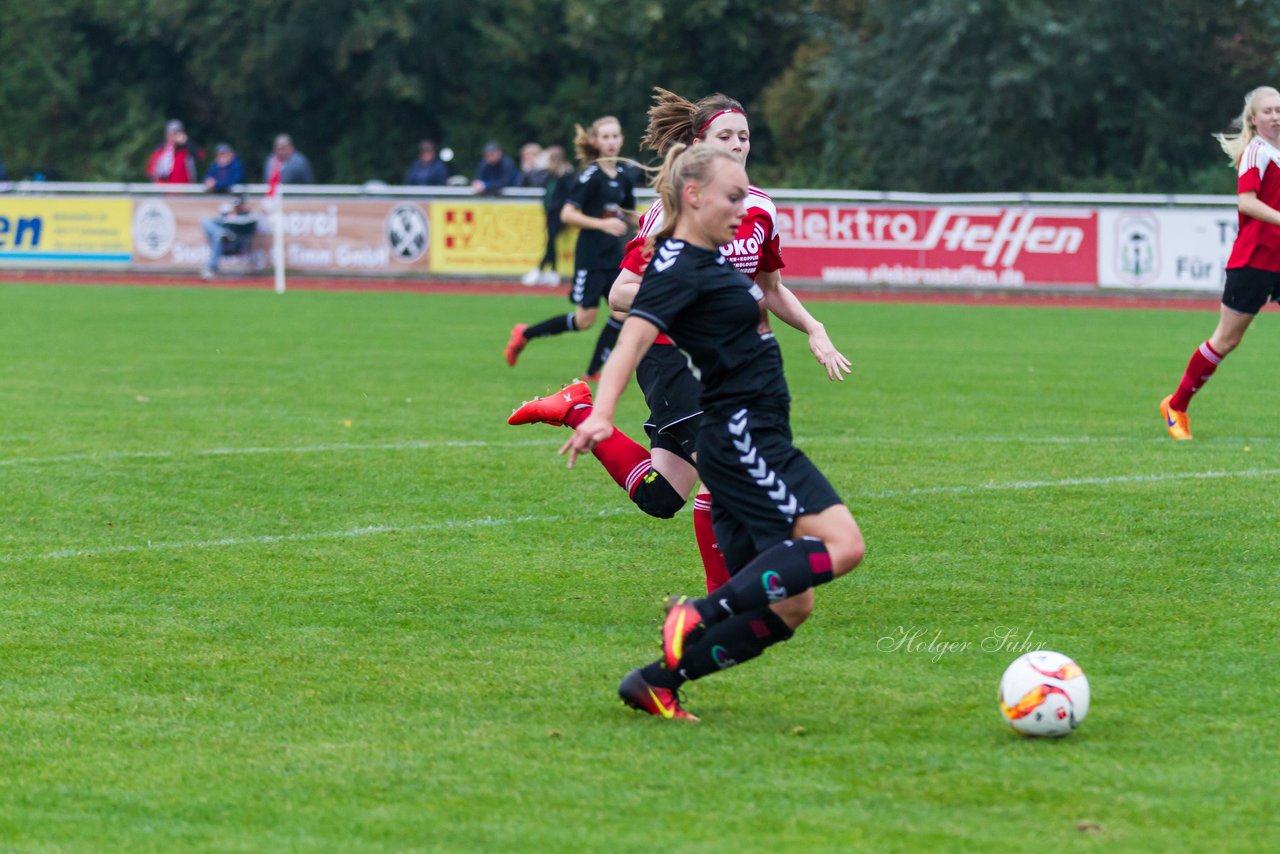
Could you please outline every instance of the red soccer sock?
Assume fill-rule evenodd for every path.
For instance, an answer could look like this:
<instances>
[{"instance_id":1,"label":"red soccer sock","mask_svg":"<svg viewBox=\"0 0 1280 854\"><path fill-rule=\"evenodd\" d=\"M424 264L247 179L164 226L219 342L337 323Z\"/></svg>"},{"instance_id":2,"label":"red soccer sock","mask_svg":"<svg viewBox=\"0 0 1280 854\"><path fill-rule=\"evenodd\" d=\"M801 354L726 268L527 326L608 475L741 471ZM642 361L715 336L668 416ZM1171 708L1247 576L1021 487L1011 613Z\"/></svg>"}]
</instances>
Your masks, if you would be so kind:
<instances>
[{"instance_id":1,"label":"red soccer sock","mask_svg":"<svg viewBox=\"0 0 1280 854\"><path fill-rule=\"evenodd\" d=\"M707 491L702 491L695 497L693 511L694 532L704 569L707 590L709 594L729 580L730 576L722 553L719 547L713 530L711 509L712 501L711 496Z\"/></svg>"},{"instance_id":2,"label":"red soccer sock","mask_svg":"<svg viewBox=\"0 0 1280 854\"><path fill-rule=\"evenodd\" d=\"M1177 390L1173 395L1169 404L1170 408L1180 412L1186 412L1193 396L1215 372L1224 356L1216 352L1206 340L1193 354Z\"/></svg>"},{"instance_id":3,"label":"red soccer sock","mask_svg":"<svg viewBox=\"0 0 1280 854\"><path fill-rule=\"evenodd\" d=\"M631 495L643 476L652 468L650 452L615 427L612 435L595 446L593 453L616 483ZM563 423L573 430L588 417L592 410L590 406L583 405L574 408L563 418Z\"/></svg>"}]
</instances>

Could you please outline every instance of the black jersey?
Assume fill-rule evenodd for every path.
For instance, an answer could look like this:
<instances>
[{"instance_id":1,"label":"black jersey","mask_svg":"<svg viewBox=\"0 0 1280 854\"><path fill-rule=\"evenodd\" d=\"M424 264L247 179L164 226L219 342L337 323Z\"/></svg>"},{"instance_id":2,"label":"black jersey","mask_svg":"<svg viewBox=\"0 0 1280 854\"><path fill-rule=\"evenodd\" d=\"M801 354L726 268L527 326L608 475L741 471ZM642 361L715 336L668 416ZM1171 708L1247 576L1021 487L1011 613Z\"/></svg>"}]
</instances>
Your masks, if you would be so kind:
<instances>
[{"instance_id":1,"label":"black jersey","mask_svg":"<svg viewBox=\"0 0 1280 854\"><path fill-rule=\"evenodd\" d=\"M579 175L567 201L588 216L599 218L622 215L623 211L633 211L636 206L632 179L629 173L621 170L612 178L593 162ZM595 229L582 229L577 240L575 252L575 270L617 270L622 259L627 240L625 236L617 237Z\"/></svg>"},{"instance_id":2,"label":"black jersey","mask_svg":"<svg viewBox=\"0 0 1280 854\"><path fill-rule=\"evenodd\" d=\"M786 412L790 398L784 374L780 349L769 326L761 287L728 263L717 249L703 249L669 238L657 246L629 313L655 324L684 350L700 373L703 386L701 405L709 415L727 415L743 405Z\"/></svg>"}]
</instances>

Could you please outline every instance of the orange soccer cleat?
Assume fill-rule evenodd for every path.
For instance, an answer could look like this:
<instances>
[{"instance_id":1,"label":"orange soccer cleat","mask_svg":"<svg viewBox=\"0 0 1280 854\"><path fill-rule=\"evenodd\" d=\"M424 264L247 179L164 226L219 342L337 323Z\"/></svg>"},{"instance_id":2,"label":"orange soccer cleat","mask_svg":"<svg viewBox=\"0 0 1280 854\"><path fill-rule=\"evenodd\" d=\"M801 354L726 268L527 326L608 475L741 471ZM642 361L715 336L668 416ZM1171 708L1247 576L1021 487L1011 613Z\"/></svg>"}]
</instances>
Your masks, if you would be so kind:
<instances>
[{"instance_id":1,"label":"orange soccer cleat","mask_svg":"<svg viewBox=\"0 0 1280 854\"><path fill-rule=\"evenodd\" d=\"M581 406L590 406L592 402L590 387L583 381L577 380L564 387L560 392L544 397L536 398L523 404L511 414L508 420L509 425L541 423L557 426L562 426L569 412Z\"/></svg>"},{"instance_id":2,"label":"orange soccer cleat","mask_svg":"<svg viewBox=\"0 0 1280 854\"><path fill-rule=\"evenodd\" d=\"M1165 424L1170 436L1176 440L1189 440L1193 439L1189 426L1189 419L1186 412L1180 412L1171 408L1170 403L1172 395L1164 398L1159 405Z\"/></svg>"},{"instance_id":3,"label":"orange soccer cleat","mask_svg":"<svg viewBox=\"0 0 1280 854\"><path fill-rule=\"evenodd\" d=\"M686 641L697 632L704 628L701 615L689 597L679 596L668 600L668 607L662 633L662 640L664 659L667 669L673 671L677 670L685 649Z\"/></svg>"},{"instance_id":4,"label":"orange soccer cleat","mask_svg":"<svg viewBox=\"0 0 1280 854\"><path fill-rule=\"evenodd\" d=\"M682 707L677 691L651 685L644 679L640 669L636 669L627 674L619 685L618 694L623 703L631 708L666 719L684 720L696 722L700 719Z\"/></svg>"},{"instance_id":5,"label":"orange soccer cleat","mask_svg":"<svg viewBox=\"0 0 1280 854\"><path fill-rule=\"evenodd\" d=\"M507 363L514 368L520 354L528 342L524 335L527 325L518 323L513 327L510 338L505 349L505 355Z\"/></svg>"}]
</instances>

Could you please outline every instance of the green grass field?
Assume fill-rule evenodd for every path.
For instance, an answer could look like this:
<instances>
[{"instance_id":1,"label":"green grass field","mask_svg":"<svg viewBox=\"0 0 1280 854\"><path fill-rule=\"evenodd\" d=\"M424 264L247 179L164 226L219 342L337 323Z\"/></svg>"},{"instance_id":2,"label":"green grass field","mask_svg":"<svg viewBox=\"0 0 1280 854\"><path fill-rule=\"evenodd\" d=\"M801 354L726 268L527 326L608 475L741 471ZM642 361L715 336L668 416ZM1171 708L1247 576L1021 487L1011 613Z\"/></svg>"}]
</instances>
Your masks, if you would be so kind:
<instances>
[{"instance_id":1,"label":"green grass field","mask_svg":"<svg viewBox=\"0 0 1280 854\"><path fill-rule=\"evenodd\" d=\"M1212 313L884 304L813 303L857 371L844 385L827 383L798 334L782 329L797 439L843 494L868 539L868 557L856 573L817 592L818 611L792 642L745 666L688 686L684 696L703 724L665 723L622 708L613 691L625 671L657 656L662 597L702 585L688 510L666 523L638 514L591 458L569 472L556 452L567 430L505 425L510 408L581 371L593 340L584 334L533 343L514 371L500 355L512 322L541 320L567 304L544 296L458 296L0 285L0 849L23 851L970 851L1280 851L1277 774L1280 428L1274 384L1280 334L1269 311L1194 404L1192 444L1167 440L1156 406L1215 322ZM1025 648L1054 648L1077 658L1092 682L1093 706L1081 729L1063 741L1022 740L999 719L994 693L1004 666ZM643 403L633 387L618 422L638 435Z\"/></svg>"}]
</instances>

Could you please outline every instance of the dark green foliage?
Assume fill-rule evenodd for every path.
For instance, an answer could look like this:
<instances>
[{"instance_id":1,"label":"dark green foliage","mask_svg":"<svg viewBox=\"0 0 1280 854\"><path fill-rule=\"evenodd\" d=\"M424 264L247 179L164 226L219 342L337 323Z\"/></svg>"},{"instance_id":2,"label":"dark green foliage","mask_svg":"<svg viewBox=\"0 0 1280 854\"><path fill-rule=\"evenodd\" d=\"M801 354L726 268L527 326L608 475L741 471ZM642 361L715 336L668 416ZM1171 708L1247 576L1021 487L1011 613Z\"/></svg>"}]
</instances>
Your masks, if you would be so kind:
<instances>
[{"instance_id":1,"label":"dark green foliage","mask_svg":"<svg viewBox=\"0 0 1280 854\"><path fill-rule=\"evenodd\" d=\"M139 180L166 118L182 118L200 149L228 140L240 149L249 178L256 180L273 134L289 131L325 182L399 181L420 137L431 136L457 151L454 171L470 173L485 139L496 138L512 151L527 140L570 142L574 126L606 113L619 116L634 157L653 85L695 96L722 90L744 101L753 118L752 178L765 185L922 190L1110 190L1231 192L1232 183L1208 135L1227 126L1247 88L1272 80L1278 27L1260 0L1157 0L1151 3L888 0L661 0L627 8L602 0L366 0L362 2L234 0L34 3L0 0L0 155L15 178L38 170L64 179Z\"/></svg>"}]
</instances>

